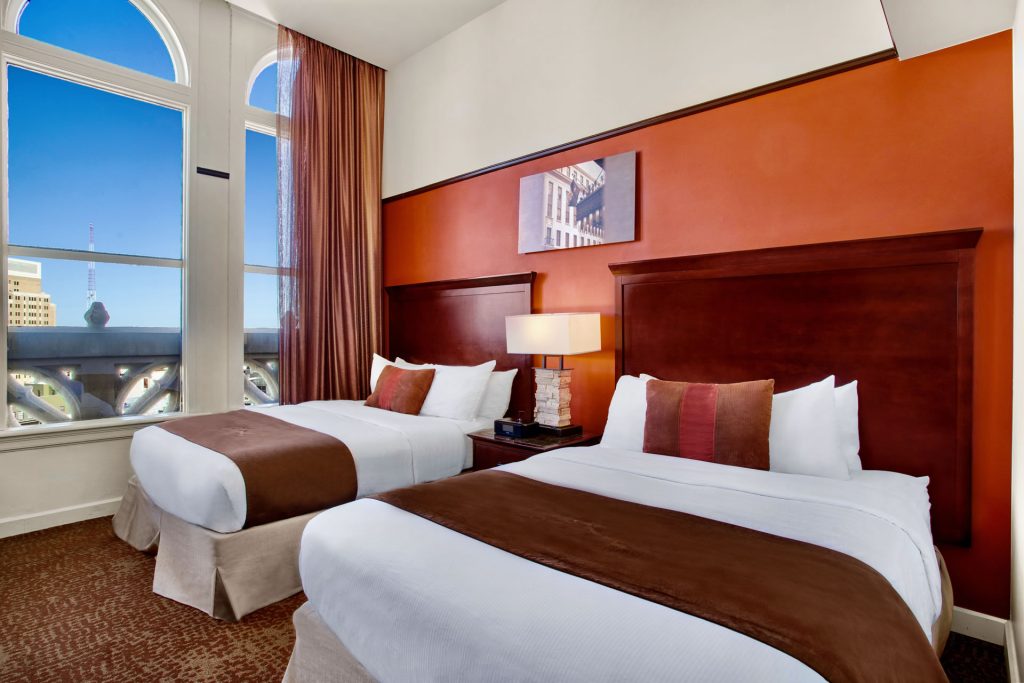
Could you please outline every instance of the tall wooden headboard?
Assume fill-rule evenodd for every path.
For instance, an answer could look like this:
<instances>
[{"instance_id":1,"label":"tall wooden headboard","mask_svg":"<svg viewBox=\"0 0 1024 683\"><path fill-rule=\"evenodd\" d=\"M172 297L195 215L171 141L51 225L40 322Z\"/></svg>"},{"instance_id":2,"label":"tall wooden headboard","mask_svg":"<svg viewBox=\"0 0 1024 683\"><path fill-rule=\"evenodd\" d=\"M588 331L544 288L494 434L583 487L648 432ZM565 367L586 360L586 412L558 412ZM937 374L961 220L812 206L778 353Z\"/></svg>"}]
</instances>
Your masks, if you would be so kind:
<instances>
[{"instance_id":1,"label":"tall wooden headboard","mask_svg":"<svg viewBox=\"0 0 1024 683\"><path fill-rule=\"evenodd\" d=\"M656 260L610 265L616 281L616 375L647 373L660 378L702 382L733 382L774 377L777 391L789 390L834 374L838 384L859 380L861 452L864 467L930 477L933 535L941 543L969 545L971 525L972 374L974 250L982 230L966 230Z\"/></svg>"},{"instance_id":2,"label":"tall wooden headboard","mask_svg":"<svg viewBox=\"0 0 1024 683\"><path fill-rule=\"evenodd\" d=\"M514 382L509 414L515 416L519 410L532 417L532 356L506 353L505 316L532 313L532 286L536 276L535 271L515 274L390 286L385 288L388 302L387 333L389 358L400 357L415 364L425 362L455 365L472 365L496 359L496 370L519 369Z\"/></svg>"}]
</instances>

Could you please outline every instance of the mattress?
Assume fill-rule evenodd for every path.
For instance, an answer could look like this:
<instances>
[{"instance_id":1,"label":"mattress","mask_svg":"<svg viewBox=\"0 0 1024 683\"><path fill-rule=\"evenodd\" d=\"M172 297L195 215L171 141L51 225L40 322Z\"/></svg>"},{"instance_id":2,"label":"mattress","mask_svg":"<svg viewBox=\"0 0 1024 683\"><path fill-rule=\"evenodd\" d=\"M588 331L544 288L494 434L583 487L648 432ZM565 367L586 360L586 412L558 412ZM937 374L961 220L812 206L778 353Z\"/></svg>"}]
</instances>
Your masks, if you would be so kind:
<instances>
[{"instance_id":1,"label":"mattress","mask_svg":"<svg viewBox=\"0 0 1024 683\"><path fill-rule=\"evenodd\" d=\"M360 401L315 401L296 405L254 408L276 418L338 438L347 445L354 459L358 478L358 497L365 496L395 488L452 476L472 464L471 442L466 435L490 424L490 420L460 421L443 418L407 415L367 407ZM152 501L163 510L190 523L223 533L238 531L243 528L246 516L246 498L244 481L238 467L226 456L193 443L156 426L151 426L136 432L131 445L131 463L140 484Z\"/></svg>"},{"instance_id":2,"label":"mattress","mask_svg":"<svg viewBox=\"0 0 1024 683\"><path fill-rule=\"evenodd\" d=\"M377 680L563 680L728 681L745 680L821 681L820 676L801 662L751 638L718 625L549 568L473 540L377 500L361 500L324 512L307 525L300 550L300 571L305 592L328 627ZM691 513L831 548L862 560L881 573L905 601L927 635L941 607L941 580L930 532L927 480L891 473L863 473L845 481L759 471L596 446L553 451L501 469L542 481L625 500Z\"/></svg>"}]
</instances>

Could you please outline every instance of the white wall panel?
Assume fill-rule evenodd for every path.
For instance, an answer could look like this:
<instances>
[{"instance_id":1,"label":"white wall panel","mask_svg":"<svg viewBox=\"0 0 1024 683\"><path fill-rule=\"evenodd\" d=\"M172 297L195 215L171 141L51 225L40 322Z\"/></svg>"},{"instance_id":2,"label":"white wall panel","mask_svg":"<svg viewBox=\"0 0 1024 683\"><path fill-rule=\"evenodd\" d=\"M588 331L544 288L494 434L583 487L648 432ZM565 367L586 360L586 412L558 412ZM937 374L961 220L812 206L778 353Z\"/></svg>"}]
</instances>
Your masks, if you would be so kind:
<instances>
[{"instance_id":1,"label":"white wall panel","mask_svg":"<svg viewBox=\"0 0 1024 683\"><path fill-rule=\"evenodd\" d=\"M637 121L893 47L878 0L747 0L678 2L673 0L508 0L392 68L387 74L384 147L384 196L390 196L497 163Z\"/></svg>"}]
</instances>

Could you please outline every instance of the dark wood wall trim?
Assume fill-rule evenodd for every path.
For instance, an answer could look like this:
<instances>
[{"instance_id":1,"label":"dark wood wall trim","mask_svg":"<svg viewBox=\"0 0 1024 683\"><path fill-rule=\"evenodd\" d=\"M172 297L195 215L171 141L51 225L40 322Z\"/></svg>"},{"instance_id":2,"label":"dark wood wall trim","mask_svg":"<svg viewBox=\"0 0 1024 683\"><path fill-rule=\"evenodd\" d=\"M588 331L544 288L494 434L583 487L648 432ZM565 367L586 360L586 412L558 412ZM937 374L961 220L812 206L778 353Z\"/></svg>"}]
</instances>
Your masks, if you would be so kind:
<instances>
[{"instance_id":1,"label":"dark wood wall trim","mask_svg":"<svg viewBox=\"0 0 1024 683\"><path fill-rule=\"evenodd\" d=\"M462 174L382 199L384 203L393 202L502 169L655 125L718 108L752 98L892 59L898 56L894 48L874 53L778 81L656 116L515 158Z\"/></svg>"},{"instance_id":2,"label":"dark wood wall trim","mask_svg":"<svg viewBox=\"0 0 1024 683\"><path fill-rule=\"evenodd\" d=\"M386 286L385 289L390 296L416 290L421 291L445 290L499 286L521 284L532 284L536 278L536 272L531 271L518 273L470 278L465 278Z\"/></svg>"}]
</instances>

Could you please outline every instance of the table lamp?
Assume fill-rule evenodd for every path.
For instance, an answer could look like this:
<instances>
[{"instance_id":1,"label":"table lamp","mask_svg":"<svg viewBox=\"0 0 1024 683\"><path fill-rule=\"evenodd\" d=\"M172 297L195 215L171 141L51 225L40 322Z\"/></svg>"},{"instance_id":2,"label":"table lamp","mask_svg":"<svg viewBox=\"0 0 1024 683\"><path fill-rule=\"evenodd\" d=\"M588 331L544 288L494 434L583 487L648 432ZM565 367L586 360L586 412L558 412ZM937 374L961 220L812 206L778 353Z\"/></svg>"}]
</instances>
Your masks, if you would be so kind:
<instances>
[{"instance_id":1,"label":"table lamp","mask_svg":"<svg viewBox=\"0 0 1024 683\"><path fill-rule=\"evenodd\" d=\"M535 368L536 396L535 419L542 431L564 436L582 433L582 426L572 424L570 413L571 385L572 369L564 367L564 356L595 352L601 349L600 313L554 313L506 316L506 337L508 353L537 355L543 356L541 366ZM547 368L549 356L558 356L558 368Z\"/></svg>"}]
</instances>

